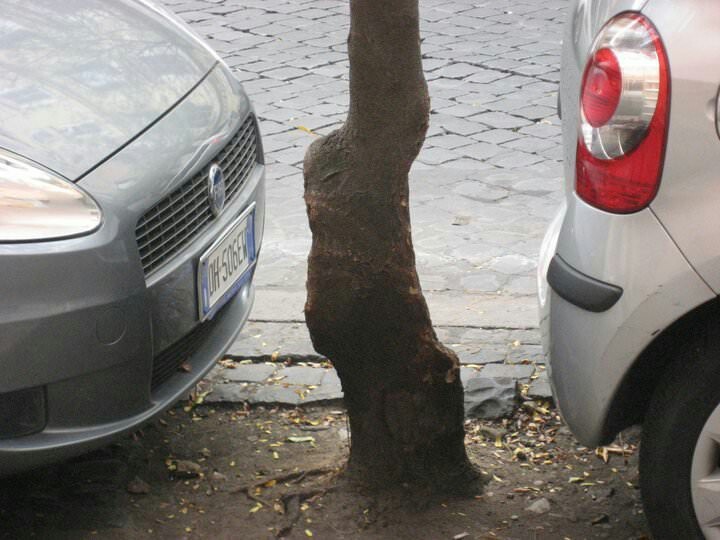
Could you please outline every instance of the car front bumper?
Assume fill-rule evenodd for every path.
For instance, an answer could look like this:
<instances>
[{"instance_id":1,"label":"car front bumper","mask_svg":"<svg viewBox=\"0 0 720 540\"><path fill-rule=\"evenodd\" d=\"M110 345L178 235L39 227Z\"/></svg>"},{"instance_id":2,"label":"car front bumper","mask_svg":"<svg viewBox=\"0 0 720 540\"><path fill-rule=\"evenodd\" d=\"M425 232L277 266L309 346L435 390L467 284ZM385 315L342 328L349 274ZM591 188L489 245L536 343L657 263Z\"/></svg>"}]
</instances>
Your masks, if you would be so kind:
<instances>
[{"instance_id":1,"label":"car front bumper","mask_svg":"<svg viewBox=\"0 0 720 540\"><path fill-rule=\"evenodd\" d=\"M264 169L259 148L257 161L223 212L195 234L184 247L151 273L143 271L136 238L136 223L145 212L203 170L219 149L223 148L252 112L244 92L223 66L217 65L185 99L117 153L78 179L78 184L94 197L104 211L102 228L87 236L60 241L0 245L0 262L4 275L0 285L0 369L0 415L9 415L9 409L3 410L4 396L21 397L29 388L42 397L43 417L32 434L11 438L0 432L0 474L11 473L78 454L104 444L120 434L133 430L183 397L206 374L231 343L249 315L254 295L250 278L239 291L210 321L200 323L198 315L197 260L240 214L254 206L255 246L260 250L264 216ZM0 427L12 420L0 417Z\"/></svg>"},{"instance_id":2,"label":"car front bumper","mask_svg":"<svg viewBox=\"0 0 720 540\"><path fill-rule=\"evenodd\" d=\"M538 269L538 289L541 333L554 395L565 420L580 442L591 447L610 442L616 434L608 423L609 411L623 380L638 357L660 332L686 313L715 296L687 262L650 209L629 215L614 215L591 208L571 192L547 232L542 246ZM548 283L548 271L554 258L565 263L569 271L587 278L587 289L556 291ZM608 305L590 302L598 284L609 285L623 292Z\"/></svg>"}]
</instances>

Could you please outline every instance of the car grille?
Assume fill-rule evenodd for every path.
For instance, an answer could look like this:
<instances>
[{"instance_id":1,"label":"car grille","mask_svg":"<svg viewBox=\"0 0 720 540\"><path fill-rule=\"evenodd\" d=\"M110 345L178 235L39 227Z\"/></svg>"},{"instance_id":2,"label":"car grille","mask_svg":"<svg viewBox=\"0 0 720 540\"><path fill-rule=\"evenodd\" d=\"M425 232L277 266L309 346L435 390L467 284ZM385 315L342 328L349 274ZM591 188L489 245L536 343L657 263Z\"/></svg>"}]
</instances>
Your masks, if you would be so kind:
<instances>
[{"instance_id":1,"label":"car grille","mask_svg":"<svg viewBox=\"0 0 720 540\"><path fill-rule=\"evenodd\" d=\"M200 346L214 327L219 319L216 315L214 319L200 324L195 329L175 343L163 351L154 358L153 365L151 383L151 391L154 391L178 372L183 370L184 365Z\"/></svg>"},{"instance_id":2,"label":"car grille","mask_svg":"<svg viewBox=\"0 0 720 540\"><path fill-rule=\"evenodd\" d=\"M136 227L136 237L144 272L146 276L160 267L192 241L208 224L213 218L208 197L207 167L204 167L200 172L152 208L141 217ZM250 115L232 138L211 161L218 164L223 169L226 185L226 201L230 202L248 177L257 161L257 131L254 117Z\"/></svg>"}]
</instances>

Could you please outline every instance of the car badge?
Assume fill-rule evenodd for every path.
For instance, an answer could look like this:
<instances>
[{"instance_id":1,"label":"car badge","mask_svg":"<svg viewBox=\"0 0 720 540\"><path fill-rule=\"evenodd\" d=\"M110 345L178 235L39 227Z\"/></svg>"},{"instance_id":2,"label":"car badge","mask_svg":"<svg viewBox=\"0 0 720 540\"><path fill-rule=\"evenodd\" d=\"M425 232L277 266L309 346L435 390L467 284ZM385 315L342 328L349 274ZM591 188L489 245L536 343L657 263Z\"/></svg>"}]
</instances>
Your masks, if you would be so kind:
<instances>
[{"instance_id":1,"label":"car badge","mask_svg":"<svg viewBox=\"0 0 720 540\"><path fill-rule=\"evenodd\" d=\"M209 205L213 215L217 217L222 211L225 205L226 199L226 186L223 172L220 166L214 163L210 167L208 173L208 195Z\"/></svg>"}]
</instances>

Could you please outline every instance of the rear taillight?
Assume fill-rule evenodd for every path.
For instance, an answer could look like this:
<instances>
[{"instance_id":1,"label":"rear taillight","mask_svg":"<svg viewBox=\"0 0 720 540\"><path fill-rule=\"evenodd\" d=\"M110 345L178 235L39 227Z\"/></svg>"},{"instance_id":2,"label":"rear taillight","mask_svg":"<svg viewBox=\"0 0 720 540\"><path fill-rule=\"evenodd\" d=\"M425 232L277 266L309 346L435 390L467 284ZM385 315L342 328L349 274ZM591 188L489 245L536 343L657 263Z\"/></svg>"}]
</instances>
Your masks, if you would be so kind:
<instances>
[{"instance_id":1,"label":"rear taillight","mask_svg":"<svg viewBox=\"0 0 720 540\"><path fill-rule=\"evenodd\" d=\"M666 142L670 93L667 57L661 40L653 25L643 15L636 13L624 13L614 18L603 27L593 44L582 82L580 110L580 130L577 148L576 171L576 190L578 195L591 205L610 212L621 213L635 212L647 206L655 196L659 186Z\"/></svg>"}]
</instances>

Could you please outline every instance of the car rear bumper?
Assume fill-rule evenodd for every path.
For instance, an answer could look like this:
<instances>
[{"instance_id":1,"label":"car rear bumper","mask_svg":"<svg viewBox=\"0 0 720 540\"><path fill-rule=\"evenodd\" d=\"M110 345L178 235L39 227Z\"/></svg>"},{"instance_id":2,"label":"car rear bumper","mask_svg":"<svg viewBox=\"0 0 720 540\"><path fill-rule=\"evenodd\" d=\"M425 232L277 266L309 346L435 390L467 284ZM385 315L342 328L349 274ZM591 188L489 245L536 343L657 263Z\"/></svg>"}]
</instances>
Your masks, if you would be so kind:
<instances>
[{"instance_id":1,"label":"car rear bumper","mask_svg":"<svg viewBox=\"0 0 720 540\"><path fill-rule=\"evenodd\" d=\"M244 93L223 67L219 65L195 91L157 123L78 182L96 199L103 211L103 224L98 231L83 237L60 241L0 245L0 263L4 274L0 286L0 370L0 474L11 473L87 451L139 426L184 396L226 350L250 314L253 299L252 266L241 289L211 320L200 323L198 312L197 269L199 258L241 214L254 207L254 243L258 252L262 241L265 202L264 169L260 149L224 210L198 230L159 266L148 272L141 259L135 227L142 216L200 174L253 115ZM14 423L11 415L26 394L42 400L35 423L15 433L1 431Z\"/></svg>"},{"instance_id":2,"label":"car rear bumper","mask_svg":"<svg viewBox=\"0 0 720 540\"><path fill-rule=\"evenodd\" d=\"M657 334L693 308L713 298L713 293L688 264L650 209L629 215L613 215L590 207L572 193L549 229L542 247L538 272L541 331L553 391L564 418L578 439L585 445L595 446L609 442L615 435L608 423L608 412L622 382L635 361ZM548 284L547 274L553 260L562 260L569 270L588 278L576 282L578 289L572 292L558 291ZM620 292L609 302L593 310L588 303L597 293L598 283Z\"/></svg>"}]
</instances>

